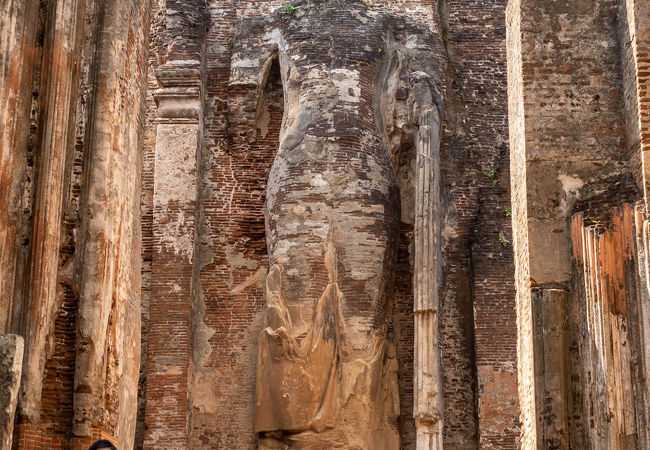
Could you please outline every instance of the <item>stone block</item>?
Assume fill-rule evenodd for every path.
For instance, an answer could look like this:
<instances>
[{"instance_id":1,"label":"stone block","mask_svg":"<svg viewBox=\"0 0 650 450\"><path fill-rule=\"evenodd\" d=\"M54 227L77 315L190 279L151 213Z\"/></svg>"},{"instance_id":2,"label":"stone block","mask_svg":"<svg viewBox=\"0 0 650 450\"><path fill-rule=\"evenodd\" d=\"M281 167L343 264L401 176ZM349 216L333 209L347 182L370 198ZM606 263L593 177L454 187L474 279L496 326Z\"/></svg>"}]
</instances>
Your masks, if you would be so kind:
<instances>
[{"instance_id":1,"label":"stone block","mask_svg":"<svg viewBox=\"0 0 650 450\"><path fill-rule=\"evenodd\" d=\"M21 376L24 347L24 341L22 337L10 334L0 335L0 450L8 450L12 448L13 427Z\"/></svg>"}]
</instances>

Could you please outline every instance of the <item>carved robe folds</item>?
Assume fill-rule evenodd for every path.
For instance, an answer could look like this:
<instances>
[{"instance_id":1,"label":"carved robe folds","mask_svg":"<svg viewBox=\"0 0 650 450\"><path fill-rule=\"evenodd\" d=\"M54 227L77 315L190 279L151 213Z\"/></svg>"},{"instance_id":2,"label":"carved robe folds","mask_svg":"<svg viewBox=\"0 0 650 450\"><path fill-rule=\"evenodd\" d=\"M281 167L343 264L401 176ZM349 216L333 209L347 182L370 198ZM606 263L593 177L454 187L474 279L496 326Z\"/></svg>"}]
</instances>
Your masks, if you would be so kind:
<instances>
[{"instance_id":1,"label":"carved robe folds","mask_svg":"<svg viewBox=\"0 0 650 450\"><path fill-rule=\"evenodd\" d=\"M255 428L262 434L261 444L273 449L278 444L314 447L318 442L330 448L399 448L396 420L399 412L395 348L385 339L389 307L388 296L395 258L399 208L396 182L389 158L381 145L358 147L359 159L349 157L351 149L336 139L326 143L306 138L292 150L280 149L270 175L267 191L267 238L271 264L266 286L266 323L259 339Z\"/></svg>"}]
</instances>

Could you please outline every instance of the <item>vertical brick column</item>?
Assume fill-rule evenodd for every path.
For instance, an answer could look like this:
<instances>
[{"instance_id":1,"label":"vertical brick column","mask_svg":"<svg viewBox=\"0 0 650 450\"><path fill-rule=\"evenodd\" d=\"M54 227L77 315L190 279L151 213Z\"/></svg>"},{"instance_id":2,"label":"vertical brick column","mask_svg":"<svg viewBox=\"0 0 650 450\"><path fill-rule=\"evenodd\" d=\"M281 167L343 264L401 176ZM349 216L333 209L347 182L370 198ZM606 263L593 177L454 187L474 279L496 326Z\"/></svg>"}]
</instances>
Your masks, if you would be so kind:
<instances>
[{"instance_id":1,"label":"vertical brick column","mask_svg":"<svg viewBox=\"0 0 650 450\"><path fill-rule=\"evenodd\" d=\"M147 361L147 391L145 448L188 449L188 405L187 401L188 371L190 359L190 339L191 287L195 234L195 220L198 135L199 131L200 65L198 61L167 62L155 75L162 86L155 94L158 110L158 117L155 155L152 275L152 288L148 342L149 346Z\"/></svg>"}]
</instances>

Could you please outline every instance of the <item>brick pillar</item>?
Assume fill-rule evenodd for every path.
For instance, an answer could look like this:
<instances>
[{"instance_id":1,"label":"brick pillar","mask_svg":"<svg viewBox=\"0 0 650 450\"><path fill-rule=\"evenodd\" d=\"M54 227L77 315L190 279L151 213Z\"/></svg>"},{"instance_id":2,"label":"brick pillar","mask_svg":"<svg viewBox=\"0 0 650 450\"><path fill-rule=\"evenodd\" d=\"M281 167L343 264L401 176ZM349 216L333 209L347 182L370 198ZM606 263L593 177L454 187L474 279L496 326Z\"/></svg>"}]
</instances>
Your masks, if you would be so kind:
<instances>
[{"instance_id":1,"label":"brick pillar","mask_svg":"<svg viewBox=\"0 0 650 450\"><path fill-rule=\"evenodd\" d=\"M190 359L190 339L191 287L195 234L195 211L197 192L197 154L200 101L200 63L196 61L167 62L155 74L162 87L155 92L158 114L157 132L155 154L153 240L151 296L147 365L147 391L145 448L188 449L188 371Z\"/></svg>"},{"instance_id":2,"label":"brick pillar","mask_svg":"<svg viewBox=\"0 0 650 450\"><path fill-rule=\"evenodd\" d=\"M621 88L621 58L615 19L619 9L617 0L597 2L586 0L510 0L507 13L509 124L511 159L513 241L516 266L519 392L522 417L521 448L584 448L583 436L587 447L612 448L607 436L614 431L616 421L603 416L603 409L591 407L590 388L594 383L584 337L590 335L588 317L580 308L579 275L572 262L569 219L576 208L584 209L586 218L593 224L610 221L612 204L637 195L628 154L620 150L625 134ZM562 38L549 41L548 35ZM602 389L599 400L606 399ZM562 310L564 304L568 307L566 315ZM546 331L546 337L535 335ZM548 338L554 332L556 339Z\"/></svg>"}]
</instances>

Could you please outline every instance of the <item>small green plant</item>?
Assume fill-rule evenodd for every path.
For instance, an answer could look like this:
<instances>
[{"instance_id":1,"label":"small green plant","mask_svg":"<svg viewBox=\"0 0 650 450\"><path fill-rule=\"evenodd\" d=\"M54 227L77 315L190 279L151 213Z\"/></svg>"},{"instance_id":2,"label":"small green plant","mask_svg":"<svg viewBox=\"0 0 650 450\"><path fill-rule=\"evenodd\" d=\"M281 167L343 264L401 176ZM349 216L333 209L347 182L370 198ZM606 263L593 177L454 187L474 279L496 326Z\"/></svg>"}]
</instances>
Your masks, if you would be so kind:
<instances>
[{"instance_id":1,"label":"small green plant","mask_svg":"<svg viewBox=\"0 0 650 450\"><path fill-rule=\"evenodd\" d=\"M456 138L460 138L463 134L464 133L460 130L456 130L455 133Z\"/></svg>"},{"instance_id":2,"label":"small green plant","mask_svg":"<svg viewBox=\"0 0 650 450\"><path fill-rule=\"evenodd\" d=\"M457 75L461 74L460 73L460 70L457 66L455 69L456 76Z\"/></svg>"},{"instance_id":3,"label":"small green plant","mask_svg":"<svg viewBox=\"0 0 650 450\"><path fill-rule=\"evenodd\" d=\"M283 12L284 14L288 14L290 15L295 13L295 8L292 4L288 3L289 4L285 4L283 8Z\"/></svg>"},{"instance_id":4,"label":"small green plant","mask_svg":"<svg viewBox=\"0 0 650 450\"><path fill-rule=\"evenodd\" d=\"M511 208L506 206L504 209L506 217L510 217L512 216L512 212Z\"/></svg>"},{"instance_id":5,"label":"small green plant","mask_svg":"<svg viewBox=\"0 0 650 450\"><path fill-rule=\"evenodd\" d=\"M505 247L506 247L511 244L510 243L510 242L503 231L500 231L499 234L499 242Z\"/></svg>"},{"instance_id":6,"label":"small green plant","mask_svg":"<svg viewBox=\"0 0 650 450\"><path fill-rule=\"evenodd\" d=\"M484 175L490 179L491 179L494 185L497 185L498 181L498 176L497 178L496 170L489 170L491 171L484 172Z\"/></svg>"},{"instance_id":7,"label":"small green plant","mask_svg":"<svg viewBox=\"0 0 650 450\"><path fill-rule=\"evenodd\" d=\"M234 47L234 40L231 36L227 36L226 38L226 42L229 47Z\"/></svg>"}]
</instances>

